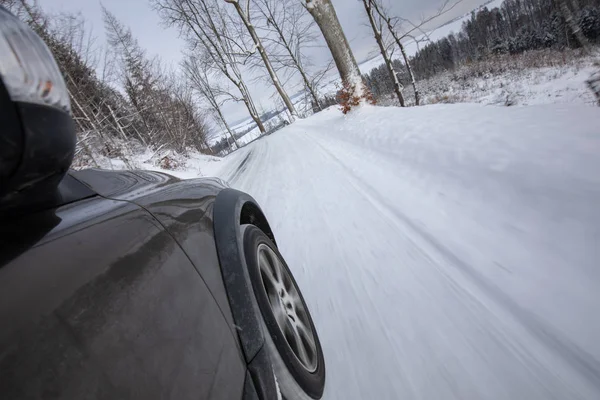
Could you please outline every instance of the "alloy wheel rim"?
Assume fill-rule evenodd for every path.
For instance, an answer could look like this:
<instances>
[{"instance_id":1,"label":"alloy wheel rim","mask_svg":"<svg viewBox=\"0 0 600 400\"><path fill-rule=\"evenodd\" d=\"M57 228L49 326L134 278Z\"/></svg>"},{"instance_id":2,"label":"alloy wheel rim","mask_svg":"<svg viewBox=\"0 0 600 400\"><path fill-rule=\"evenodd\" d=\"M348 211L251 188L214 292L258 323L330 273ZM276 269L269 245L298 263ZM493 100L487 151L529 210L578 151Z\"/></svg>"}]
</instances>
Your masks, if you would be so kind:
<instances>
[{"instance_id":1,"label":"alloy wheel rim","mask_svg":"<svg viewBox=\"0 0 600 400\"><path fill-rule=\"evenodd\" d=\"M278 326L291 350L304 368L310 372L314 372L317 367L317 352L315 336L310 323L307 311L299 295L298 289L294 283L288 271L283 265L277 254L266 244L259 244L257 251L258 261L262 283L267 295L272 313L275 317Z\"/></svg>"}]
</instances>

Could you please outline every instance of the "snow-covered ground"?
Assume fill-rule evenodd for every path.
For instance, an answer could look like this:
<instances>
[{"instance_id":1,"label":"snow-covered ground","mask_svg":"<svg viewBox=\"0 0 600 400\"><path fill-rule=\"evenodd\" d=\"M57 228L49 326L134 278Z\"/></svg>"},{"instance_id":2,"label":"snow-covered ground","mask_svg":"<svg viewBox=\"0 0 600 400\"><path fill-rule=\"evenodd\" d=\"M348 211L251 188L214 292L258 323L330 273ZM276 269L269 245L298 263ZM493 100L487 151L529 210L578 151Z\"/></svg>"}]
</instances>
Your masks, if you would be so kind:
<instances>
[{"instance_id":1,"label":"snow-covered ground","mask_svg":"<svg viewBox=\"0 0 600 400\"><path fill-rule=\"evenodd\" d=\"M345 116L333 108L289 126L234 153L208 169L255 197L261 204L274 229L280 248L297 278L316 322L327 360L326 399L599 399L600 391L600 111L595 107L567 104L509 107L468 104L443 104L405 109L366 107Z\"/></svg>"},{"instance_id":2,"label":"snow-covered ground","mask_svg":"<svg viewBox=\"0 0 600 400\"><path fill-rule=\"evenodd\" d=\"M222 158L206 155L190 149L187 154L179 154L173 151L167 150L160 150L156 152L150 149L139 146L138 150L143 149L143 151L139 151L134 154L129 154L125 157L117 157L111 158L95 153L95 161L97 165L92 163L84 165L72 165L72 168L78 169L95 167L112 170L133 169L147 170L168 173L183 179L187 179L196 178L200 176L214 176L221 166Z\"/></svg>"},{"instance_id":3,"label":"snow-covered ground","mask_svg":"<svg viewBox=\"0 0 600 400\"><path fill-rule=\"evenodd\" d=\"M464 66L454 71L449 71L418 83L425 105L439 102L448 103L458 103L462 102L503 105L525 105L559 103L570 103L595 104L595 99L585 82L597 68L592 66L595 58L576 56L568 62L561 65L542 67L529 67L525 65L528 57L560 57L560 53L540 51L518 57L504 57L504 59L492 60L469 66ZM413 97L412 88L405 88L405 95L410 103ZM563 55L567 57L574 56L573 52Z\"/></svg>"}]
</instances>

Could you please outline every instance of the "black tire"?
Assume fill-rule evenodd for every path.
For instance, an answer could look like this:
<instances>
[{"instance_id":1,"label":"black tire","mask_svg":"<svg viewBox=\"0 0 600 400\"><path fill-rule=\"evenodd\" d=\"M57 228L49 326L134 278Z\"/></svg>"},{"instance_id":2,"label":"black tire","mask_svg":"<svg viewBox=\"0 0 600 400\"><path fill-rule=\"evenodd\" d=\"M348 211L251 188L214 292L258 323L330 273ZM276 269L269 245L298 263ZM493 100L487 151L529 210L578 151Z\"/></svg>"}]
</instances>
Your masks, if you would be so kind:
<instances>
[{"instance_id":1,"label":"black tire","mask_svg":"<svg viewBox=\"0 0 600 400\"><path fill-rule=\"evenodd\" d=\"M279 387L284 398L289 400L320 399L324 391L325 379L325 364L322 350L315 327L303 297L294 278L285 261L272 241L259 229L251 224L243 227L243 243L244 253L250 279L264 324L263 329L265 333L265 346L268 350ZM283 334L277 323L261 274L258 257L258 248L262 245L268 246L278 258L282 267L287 271L302 303L304 307L304 316L308 322L315 340L316 350L314 355L316 359L316 367L312 372L302 364Z\"/></svg>"}]
</instances>

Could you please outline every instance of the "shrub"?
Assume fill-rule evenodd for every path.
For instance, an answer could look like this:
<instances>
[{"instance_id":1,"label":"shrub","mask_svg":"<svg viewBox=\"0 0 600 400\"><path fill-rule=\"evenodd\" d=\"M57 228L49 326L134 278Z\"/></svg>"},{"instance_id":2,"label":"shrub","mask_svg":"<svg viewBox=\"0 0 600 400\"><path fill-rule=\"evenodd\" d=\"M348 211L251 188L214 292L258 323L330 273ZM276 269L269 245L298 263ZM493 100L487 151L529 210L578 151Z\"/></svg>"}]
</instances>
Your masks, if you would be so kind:
<instances>
[{"instance_id":1,"label":"shrub","mask_svg":"<svg viewBox=\"0 0 600 400\"><path fill-rule=\"evenodd\" d=\"M356 95L355 86L346 81L343 81L341 90L337 93L338 103L340 106L340 110L346 115L352 108L360 105L362 101L366 101L369 104L375 105L376 103L375 99L373 95L366 85L364 85L364 91L361 97Z\"/></svg>"},{"instance_id":2,"label":"shrub","mask_svg":"<svg viewBox=\"0 0 600 400\"><path fill-rule=\"evenodd\" d=\"M168 170L174 170L178 168L179 167L179 163L168 155L167 155L163 157L158 161L158 166L163 169Z\"/></svg>"}]
</instances>

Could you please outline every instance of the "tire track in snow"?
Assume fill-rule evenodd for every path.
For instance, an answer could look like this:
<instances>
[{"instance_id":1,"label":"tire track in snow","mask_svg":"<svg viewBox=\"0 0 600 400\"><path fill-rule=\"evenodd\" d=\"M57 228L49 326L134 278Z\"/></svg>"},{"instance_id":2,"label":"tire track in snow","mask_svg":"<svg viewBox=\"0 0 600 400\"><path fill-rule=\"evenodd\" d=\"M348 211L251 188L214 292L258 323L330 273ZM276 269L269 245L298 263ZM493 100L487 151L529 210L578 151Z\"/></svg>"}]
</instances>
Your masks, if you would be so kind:
<instances>
[{"instance_id":1,"label":"tire track in snow","mask_svg":"<svg viewBox=\"0 0 600 400\"><path fill-rule=\"evenodd\" d=\"M254 155L232 183L253 195L268 213L286 257L297 275L317 323L328 365L327 399L401 398L406 399L509 399L594 398L591 393L598 393L596 361L538 318L511 298L424 228L410 219L385 196L385 187L374 187L335 155L341 151L331 139L326 147L316 132L313 136L289 128L248 147ZM372 228L364 230L369 224L375 225L382 235L376 236ZM390 185L400 178L392 175ZM344 208L353 212L344 216Z\"/></svg>"},{"instance_id":2,"label":"tire track in snow","mask_svg":"<svg viewBox=\"0 0 600 400\"><path fill-rule=\"evenodd\" d=\"M459 269L487 295L493 299L497 304L504 308L524 327L541 342L545 345L548 350L554 352L564 361L570 364L572 368L587 379L588 383L600 393L600 362L577 346L547 324L534 314L514 301L495 285L480 274L469 264L462 260L430 234L416 224L399 210L391 205L372 185L358 177L354 172L329 150L315 140L321 151L329 155L339 165L348 172L346 178L352 185L356 187L357 193L365 197L376 206L384 209L388 215L393 216L399 224L407 227L421 238L448 262L447 264ZM422 249L424 255L430 254L429 250Z\"/></svg>"}]
</instances>

